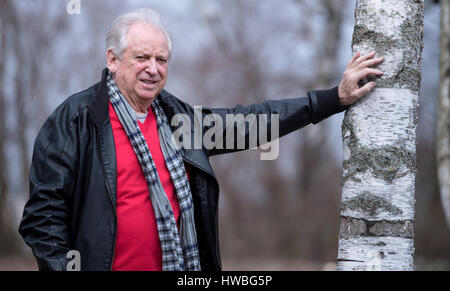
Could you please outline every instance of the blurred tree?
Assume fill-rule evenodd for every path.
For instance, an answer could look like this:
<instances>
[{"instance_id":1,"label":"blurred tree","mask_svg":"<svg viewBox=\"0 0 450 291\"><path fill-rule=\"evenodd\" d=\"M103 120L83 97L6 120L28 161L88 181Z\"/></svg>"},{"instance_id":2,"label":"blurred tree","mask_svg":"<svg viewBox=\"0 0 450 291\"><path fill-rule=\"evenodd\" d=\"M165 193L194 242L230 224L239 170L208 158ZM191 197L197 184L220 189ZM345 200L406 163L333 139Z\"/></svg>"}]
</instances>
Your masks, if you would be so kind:
<instances>
[{"instance_id":1,"label":"blurred tree","mask_svg":"<svg viewBox=\"0 0 450 291\"><path fill-rule=\"evenodd\" d=\"M440 53L440 86L438 111L437 130L437 141L436 145L437 155L438 177L439 181L441 199L448 227L450 228L450 0L441 0L441 30Z\"/></svg>"},{"instance_id":2,"label":"blurred tree","mask_svg":"<svg viewBox=\"0 0 450 291\"><path fill-rule=\"evenodd\" d=\"M300 96L310 89L324 89L337 84L340 73L338 60L341 31L347 0L295 1L272 2L246 1L206 1L198 0L197 4L213 40L198 56L189 70L199 68L188 76L196 94L206 104L213 102L212 96L221 101L220 106L261 102L269 98ZM339 206L338 196L340 168L333 155L335 149L328 149L330 136L324 121L317 125L308 127L290 136L289 149L283 151L282 155L287 156L293 165L292 170L286 170L286 161L281 158L274 161L258 161L252 153L241 153L213 159L214 168L220 180L222 192L220 205L227 205L221 209L221 235L225 263L227 256L239 257L244 262L243 254L260 257L269 254L278 258L328 260L335 258L338 226L336 214ZM299 61L299 55L312 55L307 60ZM281 63L286 62L282 68L274 69ZM272 13L275 6L280 13ZM322 183L325 176L328 183ZM312 67L306 70L305 65Z\"/></svg>"},{"instance_id":3,"label":"blurred tree","mask_svg":"<svg viewBox=\"0 0 450 291\"><path fill-rule=\"evenodd\" d=\"M55 63L61 63L52 56L55 62L48 62L45 56L49 55L48 45L65 29L66 12L53 15L49 6L45 5L41 1L25 4L18 1L2 0L0 3L1 23L0 27L1 41L0 59L2 60L0 67L0 163L1 167L0 176L0 255L13 255L22 251L21 239L18 234L15 208L17 201L21 201L28 191L28 185L31 149L30 133L35 133L40 125L41 116L46 114L46 98L48 94L49 80L45 80L43 69L54 68Z\"/></svg>"},{"instance_id":4,"label":"blurred tree","mask_svg":"<svg viewBox=\"0 0 450 291\"><path fill-rule=\"evenodd\" d=\"M342 8L346 5L347 0L323 0L310 3L323 11L325 22L324 28L321 39L326 41L317 46L317 54L314 59L317 69L316 77L305 87L311 89L326 89L336 85L340 76L340 69L338 65L338 58L339 46L341 38L341 31L342 23L345 12ZM332 152L326 146L329 134L327 127L328 123L322 122L312 127L308 127L302 130L302 137L298 149L300 153L298 156L298 172L299 176L296 189L302 194L306 196L314 195L312 188L326 175L322 170L324 169L323 164L330 161ZM304 0L296 0L301 4ZM301 5L299 9L304 9Z\"/></svg>"},{"instance_id":5,"label":"blurred tree","mask_svg":"<svg viewBox=\"0 0 450 291\"><path fill-rule=\"evenodd\" d=\"M12 222L13 214L8 199L9 185L8 180L8 172L10 168L8 156L6 149L10 133L8 130L6 123L6 114L10 109L7 108L6 95L5 81L6 75L6 63L8 59L7 54L7 45L8 31L11 27L11 24L14 20L12 1L2 0L0 3L0 34L1 39L0 48L0 58L1 62L0 67L0 163L1 167L0 174L0 256L12 252L17 251L17 232Z\"/></svg>"},{"instance_id":6,"label":"blurred tree","mask_svg":"<svg viewBox=\"0 0 450 291\"><path fill-rule=\"evenodd\" d=\"M421 76L424 1L410 0L396 1L358 0L355 13L355 25L352 44L353 52L367 53L374 50L385 59L379 68L386 73L377 83L377 88L350 108L346 113L342 127L344 147L344 168L337 270L412 270L414 253L413 227L414 215L414 201L416 166L416 137L418 98Z\"/></svg>"},{"instance_id":7,"label":"blurred tree","mask_svg":"<svg viewBox=\"0 0 450 291\"><path fill-rule=\"evenodd\" d=\"M291 248L295 250L298 258L321 261L325 260L330 261L336 256L337 232L339 227L337 214L339 209L340 171L338 164L333 155L336 151L336 144L332 142L331 132L336 131L336 125L329 120L325 120L315 125L306 127L299 132L299 141L295 149L297 153L296 166L296 177L290 186L293 190L298 200L287 202L299 205L287 214L289 218L298 217L300 222L296 228L296 232L291 232L291 237L287 237L291 242ZM323 22L317 41L306 40L314 44L315 48L314 56L311 60L315 69L313 77L303 85L306 90L317 89L326 89L337 85L343 69L339 65L340 47L342 40L342 29L344 20L347 13L349 1L345 0L329 0L311 1L297 0L298 8L301 12L302 18L306 15L319 15ZM302 27L307 27L304 23L300 23ZM305 38L299 35L300 40Z\"/></svg>"}]
</instances>

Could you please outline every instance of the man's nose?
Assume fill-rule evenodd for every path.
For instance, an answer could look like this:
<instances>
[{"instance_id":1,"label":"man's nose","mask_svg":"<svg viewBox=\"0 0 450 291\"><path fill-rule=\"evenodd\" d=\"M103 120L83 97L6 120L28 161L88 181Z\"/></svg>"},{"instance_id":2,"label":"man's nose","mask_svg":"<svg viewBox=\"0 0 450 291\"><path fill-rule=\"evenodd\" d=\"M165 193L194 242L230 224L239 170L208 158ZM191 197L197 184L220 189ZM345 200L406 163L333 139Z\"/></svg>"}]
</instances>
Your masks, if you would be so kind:
<instances>
[{"instance_id":1,"label":"man's nose","mask_svg":"<svg viewBox=\"0 0 450 291\"><path fill-rule=\"evenodd\" d=\"M146 67L145 71L150 74L153 75L157 74L158 70L157 72L156 60L153 58L151 58L148 63Z\"/></svg>"}]
</instances>

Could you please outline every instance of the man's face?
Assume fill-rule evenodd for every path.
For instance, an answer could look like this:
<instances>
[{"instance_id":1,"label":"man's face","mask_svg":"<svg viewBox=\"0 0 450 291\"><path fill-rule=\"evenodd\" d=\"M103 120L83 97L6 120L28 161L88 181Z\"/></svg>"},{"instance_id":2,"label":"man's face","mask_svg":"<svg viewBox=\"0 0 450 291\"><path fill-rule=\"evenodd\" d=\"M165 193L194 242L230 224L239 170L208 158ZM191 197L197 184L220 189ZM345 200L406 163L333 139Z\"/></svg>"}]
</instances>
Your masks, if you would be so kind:
<instances>
[{"instance_id":1,"label":"man's face","mask_svg":"<svg viewBox=\"0 0 450 291\"><path fill-rule=\"evenodd\" d=\"M108 67L115 76L115 81L121 91L129 101L133 107L138 107L140 111L146 112L151 103L161 91L165 85L166 81L169 52L167 40L164 34L160 29L148 24L142 23L135 23L129 27L127 38L127 46L122 55L121 61L108 50Z\"/></svg>"}]
</instances>

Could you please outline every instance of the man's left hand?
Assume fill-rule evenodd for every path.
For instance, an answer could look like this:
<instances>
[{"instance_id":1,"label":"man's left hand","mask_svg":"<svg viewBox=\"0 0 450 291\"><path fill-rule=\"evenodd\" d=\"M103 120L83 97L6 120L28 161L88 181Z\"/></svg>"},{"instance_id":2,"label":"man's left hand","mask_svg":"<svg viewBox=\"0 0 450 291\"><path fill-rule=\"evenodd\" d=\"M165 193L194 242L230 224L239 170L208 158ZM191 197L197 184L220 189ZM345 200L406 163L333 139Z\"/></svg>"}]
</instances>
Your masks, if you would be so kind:
<instances>
[{"instance_id":1,"label":"man's left hand","mask_svg":"<svg viewBox=\"0 0 450 291\"><path fill-rule=\"evenodd\" d=\"M369 82L360 88L358 84L359 81L371 75L381 76L383 72L369 67L380 64L383 60L383 57L377 58L372 58L375 56L375 52L374 52L361 56L358 51L352 58L348 64L338 89L340 101L342 106L350 105L371 91L376 86L375 82Z\"/></svg>"}]
</instances>

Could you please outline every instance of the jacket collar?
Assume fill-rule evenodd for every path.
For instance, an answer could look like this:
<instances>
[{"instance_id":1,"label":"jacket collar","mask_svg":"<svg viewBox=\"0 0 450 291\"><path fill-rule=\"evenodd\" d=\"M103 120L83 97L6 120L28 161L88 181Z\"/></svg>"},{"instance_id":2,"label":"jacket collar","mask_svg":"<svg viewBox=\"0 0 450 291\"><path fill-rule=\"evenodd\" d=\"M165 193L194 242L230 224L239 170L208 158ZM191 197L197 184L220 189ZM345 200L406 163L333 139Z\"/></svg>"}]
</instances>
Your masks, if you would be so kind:
<instances>
[{"instance_id":1,"label":"jacket collar","mask_svg":"<svg viewBox=\"0 0 450 291\"><path fill-rule=\"evenodd\" d=\"M87 106L90 113L94 121L97 126L105 126L109 121L109 113L108 109L109 103L107 87L107 82L108 70L106 67L102 72L102 76L100 82L93 87L96 88L93 102Z\"/></svg>"},{"instance_id":2,"label":"jacket collar","mask_svg":"<svg viewBox=\"0 0 450 291\"><path fill-rule=\"evenodd\" d=\"M87 105L88 110L95 124L99 127L104 127L110 125L109 112L109 102L107 84L108 69L106 67L102 72L101 81L94 86L95 92L93 102ZM190 164L206 172L215 178L214 172L209 162L207 155L201 150L190 150L182 149L181 152L182 158ZM169 120L178 113L182 113L180 109L171 101L178 100L177 98L164 90L159 95L161 104Z\"/></svg>"}]
</instances>

